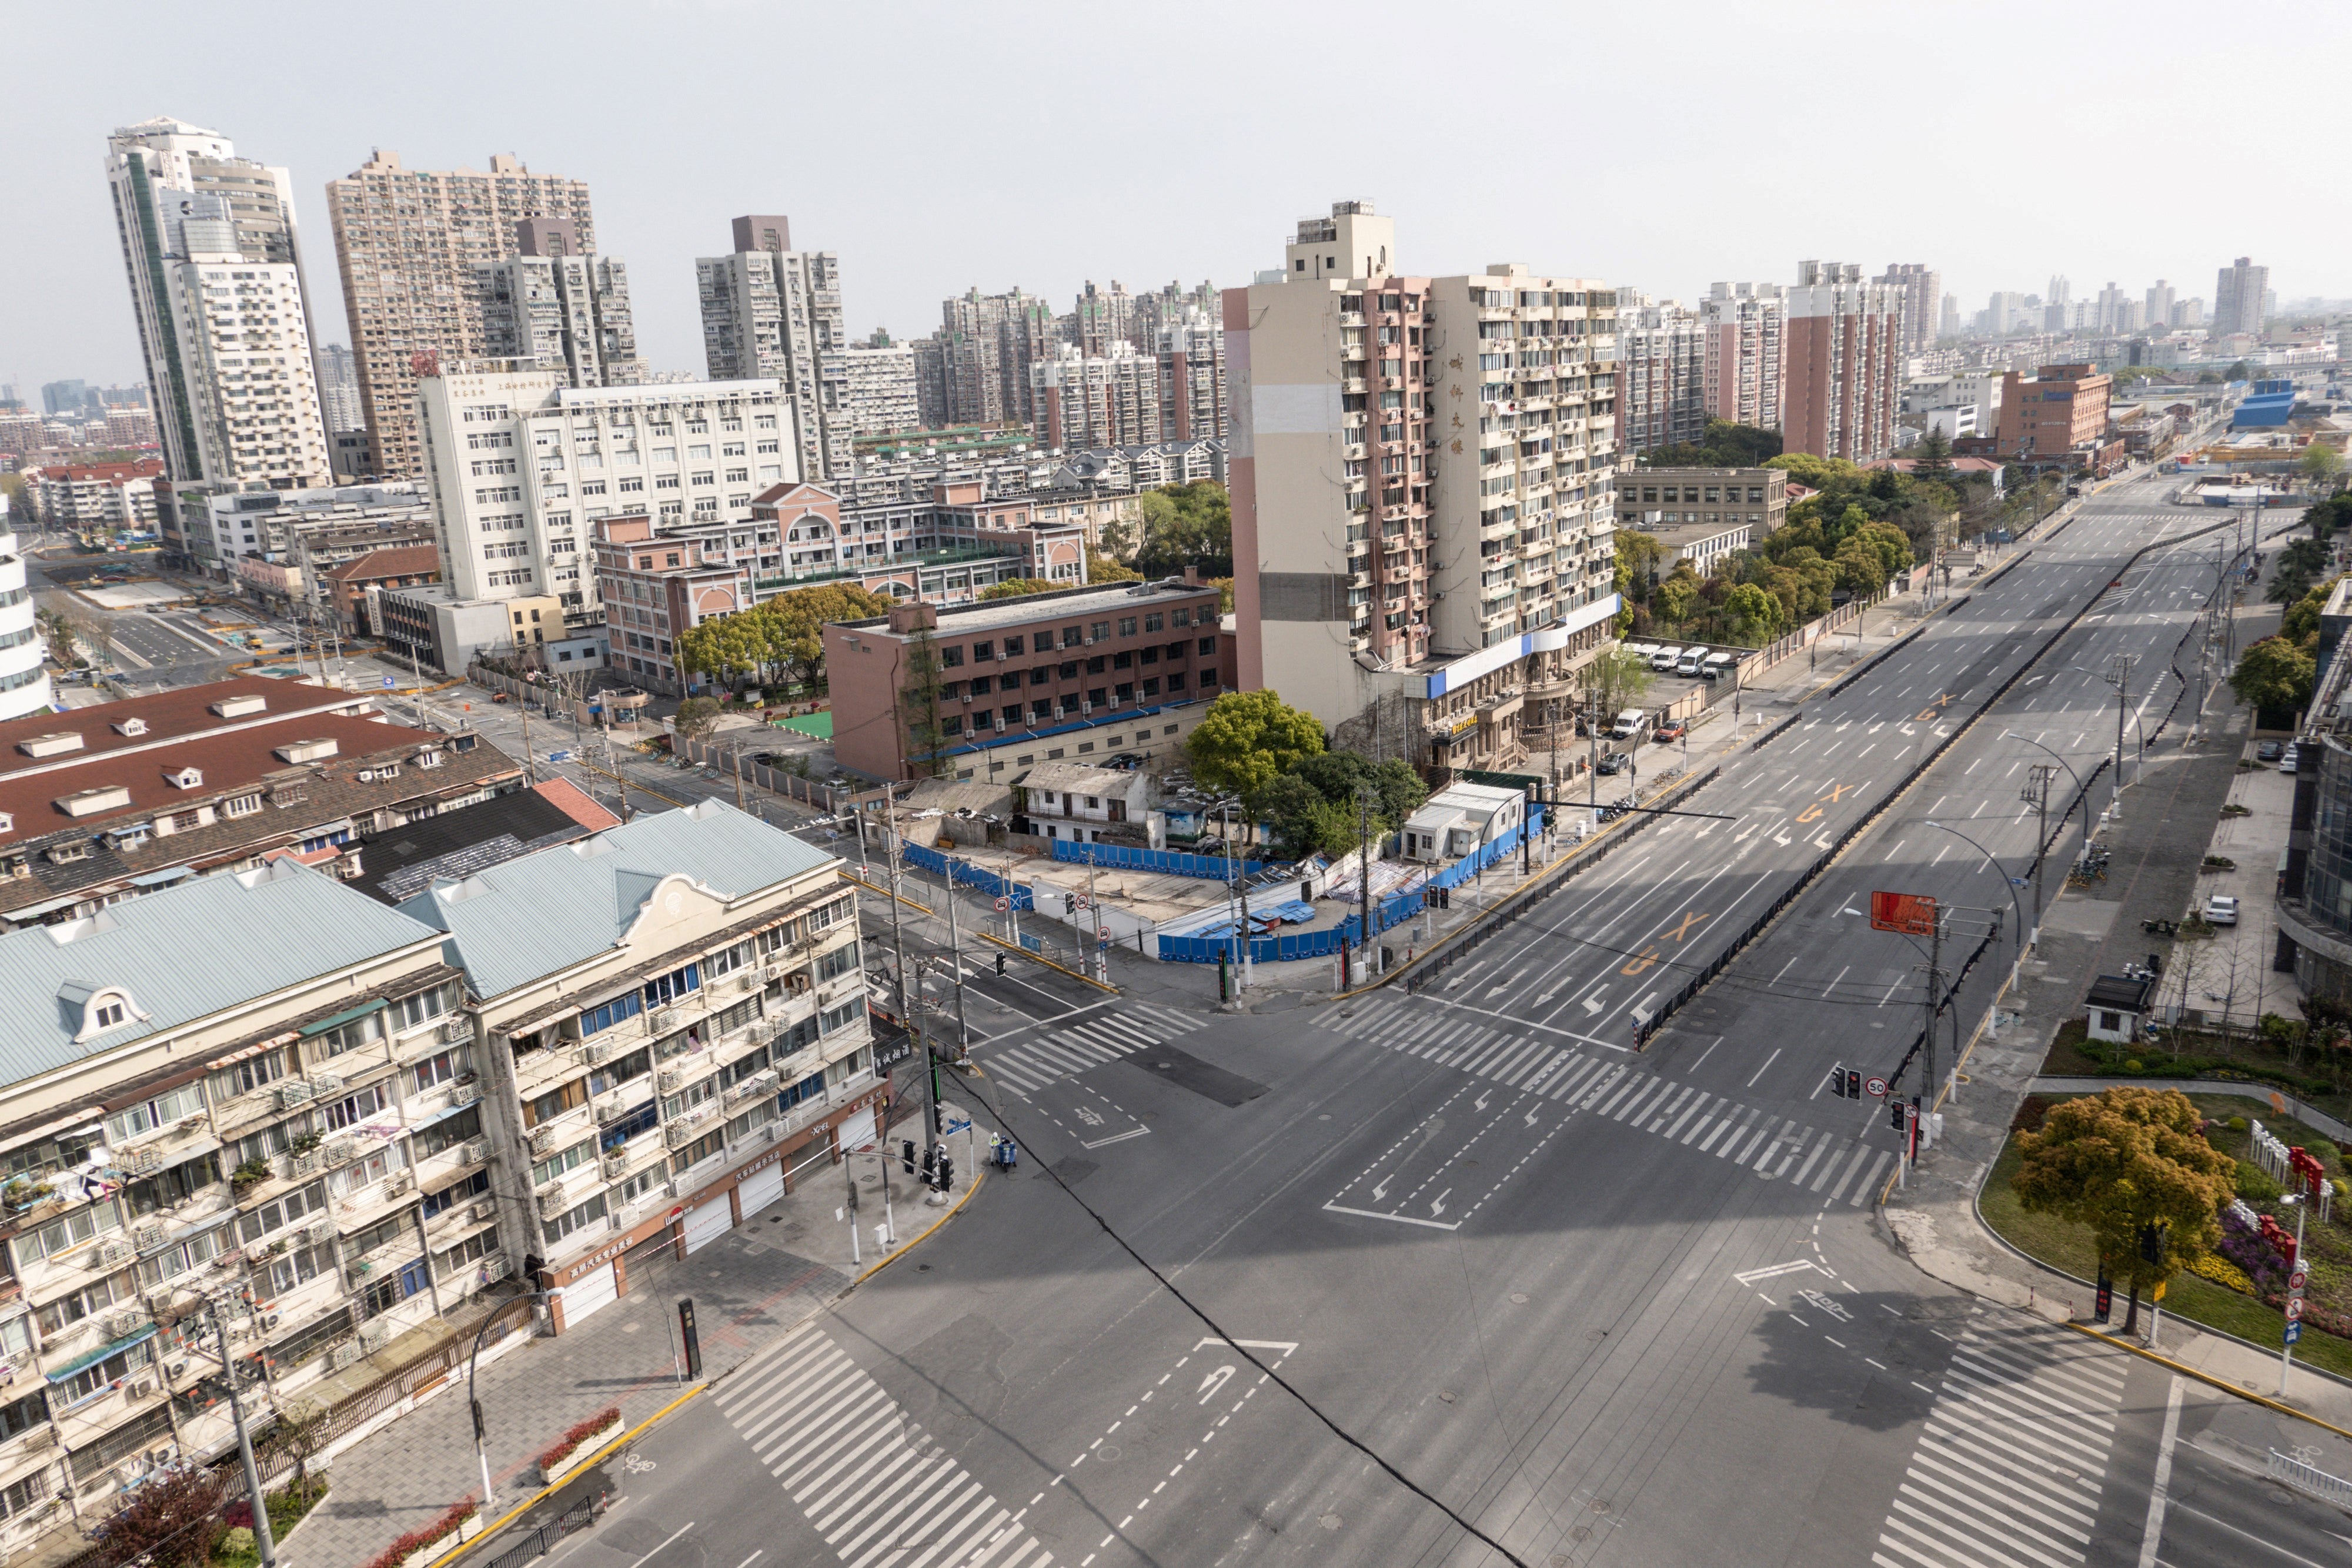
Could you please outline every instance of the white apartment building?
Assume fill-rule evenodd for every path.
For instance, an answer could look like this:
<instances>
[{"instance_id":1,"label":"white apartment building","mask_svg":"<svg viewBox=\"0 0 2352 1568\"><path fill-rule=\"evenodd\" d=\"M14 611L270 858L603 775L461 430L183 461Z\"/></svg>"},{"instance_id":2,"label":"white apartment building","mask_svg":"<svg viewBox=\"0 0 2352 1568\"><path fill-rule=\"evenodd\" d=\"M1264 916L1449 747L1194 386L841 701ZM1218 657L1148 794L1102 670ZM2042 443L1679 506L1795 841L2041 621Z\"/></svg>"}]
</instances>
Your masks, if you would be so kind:
<instances>
[{"instance_id":1,"label":"white apartment building","mask_svg":"<svg viewBox=\"0 0 2352 1568\"><path fill-rule=\"evenodd\" d=\"M330 343L316 347L314 361L318 369L322 412L331 434L365 429L355 358L349 348L341 344Z\"/></svg>"},{"instance_id":2,"label":"white apartment building","mask_svg":"<svg viewBox=\"0 0 2352 1568\"><path fill-rule=\"evenodd\" d=\"M1362 203L1339 203L1329 219L1303 219L1280 271L1223 296L1234 417L1230 465L1236 560L1258 564L1235 578L1241 688L1273 686L1358 744L1369 741L1433 767L1488 766L1524 754L1519 718L1528 691L1563 681L1612 634L1617 293L1595 280L1536 275L1516 263L1438 279L1394 274L1395 226Z\"/></svg>"},{"instance_id":3,"label":"white apartment building","mask_svg":"<svg viewBox=\"0 0 2352 1568\"><path fill-rule=\"evenodd\" d=\"M35 621L36 610L28 587L26 567L9 516L9 497L0 494L0 722L37 712L50 706L51 688L46 669L47 643Z\"/></svg>"},{"instance_id":4,"label":"white apartment building","mask_svg":"<svg viewBox=\"0 0 2352 1568\"><path fill-rule=\"evenodd\" d=\"M844 413L851 435L914 430L920 427L915 351L910 344L855 345L840 350L836 358L842 371Z\"/></svg>"},{"instance_id":5,"label":"white apartment building","mask_svg":"<svg viewBox=\"0 0 2352 1568\"><path fill-rule=\"evenodd\" d=\"M219 133L177 120L160 119L115 131L108 142L108 174L167 472L180 482L261 483L285 487L324 483L331 471L297 243L289 173L236 156L232 143Z\"/></svg>"},{"instance_id":6,"label":"white apartment building","mask_svg":"<svg viewBox=\"0 0 2352 1568\"><path fill-rule=\"evenodd\" d=\"M1703 399L1707 417L1769 430L1778 430L1782 417L1786 304L1777 286L1716 281L1698 308L1706 337L1702 370Z\"/></svg>"},{"instance_id":7,"label":"white apartment building","mask_svg":"<svg viewBox=\"0 0 2352 1568\"><path fill-rule=\"evenodd\" d=\"M841 301L838 260L835 253L792 250L787 219L782 215L751 215L734 219L734 253L698 259L697 266L708 374L713 382L768 379L777 382L793 415L801 476L813 479L846 476L854 472L846 366L840 352L850 346Z\"/></svg>"},{"instance_id":8,"label":"white apartment building","mask_svg":"<svg viewBox=\"0 0 2352 1568\"><path fill-rule=\"evenodd\" d=\"M1635 455L1675 444L1702 442L1706 417L1704 369L1707 350L1705 329L1697 314L1672 300L1654 301L1643 296L1621 298L1617 376L1619 424L1625 451Z\"/></svg>"},{"instance_id":9,"label":"white apartment building","mask_svg":"<svg viewBox=\"0 0 2352 1568\"><path fill-rule=\"evenodd\" d=\"M517 361L515 368L557 371L575 388L630 384L646 381L646 367L637 356L625 265L615 258L581 253L577 224L570 220L530 218L518 224L519 256L473 266L472 277L482 322L484 356Z\"/></svg>"},{"instance_id":10,"label":"white apartment building","mask_svg":"<svg viewBox=\"0 0 2352 1568\"><path fill-rule=\"evenodd\" d=\"M577 630L601 622L588 524L604 517L649 514L657 525L749 521L753 498L775 486L802 478L791 408L778 382L769 379L575 389L557 371L460 367L418 380L418 423L442 559L443 587L457 601L496 601L552 594L562 603L567 625Z\"/></svg>"}]
</instances>

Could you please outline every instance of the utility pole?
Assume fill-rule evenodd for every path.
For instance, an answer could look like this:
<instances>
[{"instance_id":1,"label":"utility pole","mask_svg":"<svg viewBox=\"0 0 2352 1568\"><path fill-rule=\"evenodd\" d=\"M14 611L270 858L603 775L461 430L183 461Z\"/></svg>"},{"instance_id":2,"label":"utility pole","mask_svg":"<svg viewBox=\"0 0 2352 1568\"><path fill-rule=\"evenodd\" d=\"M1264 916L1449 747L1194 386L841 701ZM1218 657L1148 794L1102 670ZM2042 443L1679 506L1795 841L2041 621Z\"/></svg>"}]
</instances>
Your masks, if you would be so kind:
<instances>
[{"instance_id":1,"label":"utility pole","mask_svg":"<svg viewBox=\"0 0 2352 1568\"><path fill-rule=\"evenodd\" d=\"M2034 900L2034 920L2031 941L2038 949L2038 933L2043 911L2044 862L2049 838L2047 824L2047 809L2050 786L2057 770L2056 764L2036 763L2030 766L2028 784L2021 790L2021 800L2035 808L2038 822L2038 836L2032 863Z\"/></svg>"},{"instance_id":2,"label":"utility pole","mask_svg":"<svg viewBox=\"0 0 2352 1568\"><path fill-rule=\"evenodd\" d=\"M960 937L953 878L950 871L945 899L948 913L950 936L950 960L959 1041L958 1061L966 1060L969 1054L969 1032L965 1015L962 984L964 967L961 961ZM887 1158L884 1179L887 1188Z\"/></svg>"},{"instance_id":3,"label":"utility pole","mask_svg":"<svg viewBox=\"0 0 2352 1568\"><path fill-rule=\"evenodd\" d=\"M517 706L521 722L523 753L522 761L526 788L532 786L536 781L530 739L528 716L530 699L526 687L525 693L518 697Z\"/></svg>"},{"instance_id":4,"label":"utility pole","mask_svg":"<svg viewBox=\"0 0 2352 1568\"><path fill-rule=\"evenodd\" d=\"M739 810L745 810L745 799L741 763L741 744L740 739L731 751L736 803Z\"/></svg>"},{"instance_id":5,"label":"utility pole","mask_svg":"<svg viewBox=\"0 0 2352 1568\"><path fill-rule=\"evenodd\" d=\"M1936 1031L1941 1010L1940 984L1940 955L1942 936L1948 911L1939 904L1936 911L1931 926L1931 947L1927 976L1927 1017L1923 1044L1922 1120L1933 1110L1937 1082L1934 1066Z\"/></svg>"},{"instance_id":6,"label":"utility pole","mask_svg":"<svg viewBox=\"0 0 2352 1568\"><path fill-rule=\"evenodd\" d=\"M1108 966L1103 939L1104 930L1102 912L1097 887L1097 864L1090 857L1087 862L1088 906L1094 916L1095 933L1097 939L1093 960L1087 967L1096 969L1098 978L1108 984Z\"/></svg>"},{"instance_id":7,"label":"utility pole","mask_svg":"<svg viewBox=\"0 0 2352 1568\"><path fill-rule=\"evenodd\" d=\"M250 1440L237 1392L237 1377L227 1346L226 1302L215 1300L213 1306L224 1379L228 1389L242 1470L251 1505L255 1540L261 1568L274 1568L276 1553L267 1510L267 1499L261 1488Z\"/></svg>"},{"instance_id":8,"label":"utility pole","mask_svg":"<svg viewBox=\"0 0 2352 1568\"><path fill-rule=\"evenodd\" d=\"M1358 790L1360 805L1360 972L1357 977L1360 984L1370 977L1372 934L1370 889L1370 786L1360 783Z\"/></svg>"}]
</instances>

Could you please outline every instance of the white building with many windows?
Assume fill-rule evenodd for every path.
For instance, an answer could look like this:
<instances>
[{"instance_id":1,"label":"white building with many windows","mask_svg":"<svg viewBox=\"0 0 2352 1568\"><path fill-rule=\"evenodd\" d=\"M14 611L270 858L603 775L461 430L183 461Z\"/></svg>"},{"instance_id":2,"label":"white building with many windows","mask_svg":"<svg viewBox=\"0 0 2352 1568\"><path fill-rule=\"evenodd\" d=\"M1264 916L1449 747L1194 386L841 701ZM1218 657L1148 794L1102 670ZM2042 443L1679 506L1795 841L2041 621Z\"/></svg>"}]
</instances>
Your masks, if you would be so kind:
<instances>
[{"instance_id":1,"label":"white building with many windows","mask_svg":"<svg viewBox=\"0 0 2352 1568\"><path fill-rule=\"evenodd\" d=\"M9 497L0 495L0 722L41 711L50 706L51 688L46 668L47 644L36 622L36 609L27 583L26 569L9 516Z\"/></svg>"},{"instance_id":2,"label":"white building with many windows","mask_svg":"<svg viewBox=\"0 0 2352 1568\"><path fill-rule=\"evenodd\" d=\"M607 517L651 515L658 526L749 521L753 499L765 491L802 477L791 410L775 379L573 388L562 372L454 365L417 381L426 484L433 499L445 586L457 601L497 601L551 594L562 602L567 623L577 630L602 621L591 555L591 523Z\"/></svg>"}]
</instances>

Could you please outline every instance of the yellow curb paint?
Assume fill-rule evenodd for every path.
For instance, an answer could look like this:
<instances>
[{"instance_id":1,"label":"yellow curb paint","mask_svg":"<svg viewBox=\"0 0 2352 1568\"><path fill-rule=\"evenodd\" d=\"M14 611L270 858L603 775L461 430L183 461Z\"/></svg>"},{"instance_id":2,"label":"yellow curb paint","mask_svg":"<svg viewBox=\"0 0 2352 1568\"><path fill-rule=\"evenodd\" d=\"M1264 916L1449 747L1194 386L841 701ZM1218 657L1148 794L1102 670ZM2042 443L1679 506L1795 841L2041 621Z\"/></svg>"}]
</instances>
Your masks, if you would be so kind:
<instances>
[{"instance_id":1,"label":"yellow curb paint","mask_svg":"<svg viewBox=\"0 0 2352 1568\"><path fill-rule=\"evenodd\" d=\"M973 1177L962 1197L917 1236L898 1249L866 1269L853 1281L852 1290L919 1245L949 1220L952 1218L978 1190L985 1178L984 1172L973 1172Z\"/></svg>"},{"instance_id":2,"label":"yellow curb paint","mask_svg":"<svg viewBox=\"0 0 2352 1568\"><path fill-rule=\"evenodd\" d=\"M2107 1334L2087 1325L2069 1321L2063 1325L2074 1331L2165 1366L2179 1374L2277 1413L2301 1419L2344 1437L2352 1438L2352 1432L2289 1405L2255 1393L2116 1336Z\"/></svg>"}]
</instances>

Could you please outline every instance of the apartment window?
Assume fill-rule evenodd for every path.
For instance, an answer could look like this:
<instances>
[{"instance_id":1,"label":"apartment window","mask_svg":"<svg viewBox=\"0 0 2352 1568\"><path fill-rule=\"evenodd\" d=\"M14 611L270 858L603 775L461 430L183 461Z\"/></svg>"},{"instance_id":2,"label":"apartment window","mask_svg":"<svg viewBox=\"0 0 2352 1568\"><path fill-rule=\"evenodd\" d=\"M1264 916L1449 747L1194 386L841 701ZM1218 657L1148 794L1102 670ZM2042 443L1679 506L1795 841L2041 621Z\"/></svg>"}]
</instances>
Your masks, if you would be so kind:
<instances>
[{"instance_id":1,"label":"apartment window","mask_svg":"<svg viewBox=\"0 0 2352 1568\"><path fill-rule=\"evenodd\" d=\"M41 1305L35 1313L44 1334L56 1335L119 1302L134 1300L139 1292L135 1275L131 1270L100 1279Z\"/></svg>"},{"instance_id":2,"label":"apartment window","mask_svg":"<svg viewBox=\"0 0 2352 1568\"><path fill-rule=\"evenodd\" d=\"M323 1030L310 1037L313 1043L323 1056L331 1058L382 1039L383 1034L383 1015L380 1009L331 1030Z\"/></svg>"},{"instance_id":3,"label":"apartment window","mask_svg":"<svg viewBox=\"0 0 2352 1568\"><path fill-rule=\"evenodd\" d=\"M593 1160L597 1153L597 1141L593 1137L558 1152L546 1159L536 1163L532 1166L531 1181L533 1187L540 1186Z\"/></svg>"},{"instance_id":4,"label":"apartment window","mask_svg":"<svg viewBox=\"0 0 2352 1568\"><path fill-rule=\"evenodd\" d=\"M54 1385L64 1407L69 1408L104 1393L134 1372L150 1364L153 1357L154 1341L150 1337Z\"/></svg>"},{"instance_id":5,"label":"apartment window","mask_svg":"<svg viewBox=\"0 0 2352 1568\"><path fill-rule=\"evenodd\" d=\"M216 1101L225 1102L260 1088L289 1074L290 1049L278 1049L264 1051L213 1074L210 1081L212 1098Z\"/></svg>"},{"instance_id":6,"label":"apartment window","mask_svg":"<svg viewBox=\"0 0 2352 1568\"><path fill-rule=\"evenodd\" d=\"M202 1113L205 1105L201 1084L191 1083L146 1102L132 1105L106 1118L109 1143L118 1145L141 1134Z\"/></svg>"},{"instance_id":7,"label":"apartment window","mask_svg":"<svg viewBox=\"0 0 2352 1568\"><path fill-rule=\"evenodd\" d=\"M1136 636L1138 624L1136 617L1123 617L1118 620L1118 634L1123 637Z\"/></svg>"},{"instance_id":8,"label":"apartment window","mask_svg":"<svg viewBox=\"0 0 2352 1568\"><path fill-rule=\"evenodd\" d=\"M468 1106L456 1114L444 1116L417 1130L412 1137L412 1147L416 1159L429 1158L478 1135L481 1132L480 1109L478 1104Z\"/></svg>"},{"instance_id":9,"label":"apartment window","mask_svg":"<svg viewBox=\"0 0 2352 1568\"><path fill-rule=\"evenodd\" d=\"M420 1026L455 1009L462 1000L462 981L453 980L392 1004L395 1019L394 1028L402 1031Z\"/></svg>"},{"instance_id":10,"label":"apartment window","mask_svg":"<svg viewBox=\"0 0 2352 1568\"><path fill-rule=\"evenodd\" d=\"M325 1123L331 1130L342 1130L358 1124L385 1109L390 1104L390 1096L385 1084L375 1084L325 1106Z\"/></svg>"},{"instance_id":11,"label":"apartment window","mask_svg":"<svg viewBox=\"0 0 2352 1568\"><path fill-rule=\"evenodd\" d=\"M201 1268L234 1244L232 1225L225 1223L213 1229L184 1240L140 1260L139 1272L144 1283L153 1285Z\"/></svg>"},{"instance_id":12,"label":"apartment window","mask_svg":"<svg viewBox=\"0 0 2352 1568\"><path fill-rule=\"evenodd\" d=\"M451 1081L471 1071L469 1048L458 1047L431 1056L410 1070L414 1088L418 1093Z\"/></svg>"},{"instance_id":13,"label":"apartment window","mask_svg":"<svg viewBox=\"0 0 2352 1568\"><path fill-rule=\"evenodd\" d=\"M587 1102L587 1093L585 1078L571 1080L552 1090L527 1103L524 1107L526 1126L536 1126Z\"/></svg>"}]
</instances>

